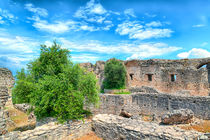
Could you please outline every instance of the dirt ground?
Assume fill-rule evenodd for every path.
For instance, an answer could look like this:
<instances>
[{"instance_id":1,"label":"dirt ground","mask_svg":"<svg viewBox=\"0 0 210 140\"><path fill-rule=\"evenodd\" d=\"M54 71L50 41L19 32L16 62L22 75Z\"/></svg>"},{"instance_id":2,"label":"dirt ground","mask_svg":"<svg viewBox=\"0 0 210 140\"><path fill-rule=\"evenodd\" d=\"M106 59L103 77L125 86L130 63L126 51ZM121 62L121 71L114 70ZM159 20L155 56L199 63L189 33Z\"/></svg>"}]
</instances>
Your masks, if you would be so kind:
<instances>
[{"instance_id":1,"label":"dirt ground","mask_svg":"<svg viewBox=\"0 0 210 140\"><path fill-rule=\"evenodd\" d=\"M200 120L196 123L193 123L184 125L180 125L179 127L186 130L193 130L205 133L210 133L210 120Z\"/></svg>"},{"instance_id":2,"label":"dirt ground","mask_svg":"<svg viewBox=\"0 0 210 140\"><path fill-rule=\"evenodd\" d=\"M93 132L92 132L76 140L103 140L101 138L97 137L95 133Z\"/></svg>"}]
</instances>

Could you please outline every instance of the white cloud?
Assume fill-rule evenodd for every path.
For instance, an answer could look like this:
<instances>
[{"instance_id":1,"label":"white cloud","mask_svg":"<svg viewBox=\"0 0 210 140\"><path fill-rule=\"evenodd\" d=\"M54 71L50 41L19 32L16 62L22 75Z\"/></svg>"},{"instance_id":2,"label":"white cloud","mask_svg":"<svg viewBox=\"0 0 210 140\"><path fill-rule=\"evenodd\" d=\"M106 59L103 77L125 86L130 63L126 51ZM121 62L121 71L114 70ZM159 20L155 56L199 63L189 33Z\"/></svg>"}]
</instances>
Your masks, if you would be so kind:
<instances>
[{"instance_id":1,"label":"white cloud","mask_svg":"<svg viewBox=\"0 0 210 140\"><path fill-rule=\"evenodd\" d=\"M162 23L158 21L153 21L151 22L146 24L146 26L151 27L158 27L162 26Z\"/></svg>"},{"instance_id":2,"label":"white cloud","mask_svg":"<svg viewBox=\"0 0 210 140\"><path fill-rule=\"evenodd\" d=\"M1 52L2 52L10 50L11 52L26 53L33 53L33 47L37 46L38 45L39 47L39 44L38 44L31 39L24 37L19 36L13 37L4 37L0 36L0 38Z\"/></svg>"},{"instance_id":3,"label":"white cloud","mask_svg":"<svg viewBox=\"0 0 210 140\"><path fill-rule=\"evenodd\" d=\"M135 52L129 57L128 56L127 60L134 59L141 59L148 58L156 56L159 56L173 52L181 49L180 47L172 46L168 46L167 44L163 43L148 43L146 44L142 44L137 47Z\"/></svg>"},{"instance_id":4,"label":"white cloud","mask_svg":"<svg viewBox=\"0 0 210 140\"><path fill-rule=\"evenodd\" d=\"M147 13L144 14L148 17L149 17L153 18L157 16L158 15Z\"/></svg>"},{"instance_id":5,"label":"white cloud","mask_svg":"<svg viewBox=\"0 0 210 140\"><path fill-rule=\"evenodd\" d=\"M46 9L37 7L34 7L34 5L30 3L26 4L25 5L25 9L29 10L28 11L32 12L38 16L47 17L48 15L48 13Z\"/></svg>"},{"instance_id":6,"label":"white cloud","mask_svg":"<svg viewBox=\"0 0 210 140\"><path fill-rule=\"evenodd\" d=\"M86 5L81 7L75 12L74 16L78 18L82 18L89 21L96 21L97 23L99 17L100 19L101 17L101 16L107 13L107 10L103 8L103 7L100 3L96 3L95 0L90 0Z\"/></svg>"},{"instance_id":7,"label":"white cloud","mask_svg":"<svg viewBox=\"0 0 210 140\"><path fill-rule=\"evenodd\" d=\"M201 58L210 57L210 52L207 50L199 48L194 48L190 50L191 51L179 53L177 56L180 58Z\"/></svg>"},{"instance_id":8,"label":"white cloud","mask_svg":"<svg viewBox=\"0 0 210 140\"><path fill-rule=\"evenodd\" d=\"M150 29L142 30L144 31L140 30L133 34L130 34L130 38L139 39L143 40L146 39L153 38L157 38L170 37L172 32L174 32L169 29L156 29L148 28Z\"/></svg>"},{"instance_id":9,"label":"white cloud","mask_svg":"<svg viewBox=\"0 0 210 140\"><path fill-rule=\"evenodd\" d=\"M19 19L7 10L4 10L0 8L0 24L2 24L6 23L6 21L14 22L16 19Z\"/></svg>"},{"instance_id":10,"label":"white cloud","mask_svg":"<svg viewBox=\"0 0 210 140\"><path fill-rule=\"evenodd\" d=\"M198 24L196 25L191 26L195 28L203 27L206 25L202 24Z\"/></svg>"},{"instance_id":11,"label":"white cloud","mask_svg":"<svg viewBox=\"0 0 210 140\"><path fill-rule=\"evenodd\" d=\"M87 2L85 6L81 6L75 13L74 16L77 20L81 21L82 20L83 24L85 21L85 26L84 26L81 28L88 26L89 31L106 30L108 30L115 25L112 24L111 18L112 19L111 15L120 15L120 13L107 10L97 1L97 2L94 0L89 0L91 1ZM109 21L111 22L106 22Z\"/></svg>"},{"instance_id":12,"label":"white cloud","mask_svg":"<svg viewBox=\"0 0 210 140\"><path fill-rule=\"evenodd\" d=\"M72 57L71 57L74 62L94 62L100 59L100 57L89 54L80 54L78 55L72 54Z\"/></svg>"},{"instance_id":13,"label":"white cloud","mask_svg":"<svg viewBox=\"0 0 210 140\"><path fill-rule=\"evenodd\" d=\"M131 21L127 21L123 23L118 25L117 29L115 31L121 35L129 35L129 38L132 39L139 39L141 40L153 38L157 38L170 37L172 32L173 32L172 30L168 29L151 28L149 26L149 28L140 24L139 22L135 21L129 22ZM154 26L154 24L158 24L156 23L152 23ZM150 26L151 24L151 23L149 24Z\"/></svg>"},{"instance_id":14,"label":"white cloud","mask_svg":"<svg viewBox=\"0 0 210 140\"><path fill-rule=\"evenodd\" d=\"M199 46L203 46L201 47L208 45L208 42L204 42Z\"/></svg>"},{"instance_id":15,"label":"white cloud","mask_svg":"<svg viewBox=\"0 0 210 140\"><path fill-rule=\"evenodd\" d=\"M136 17L134 13L134 10L132 9L126 9L124 12L125 15L130 15L128 16Z\"/></svg>"},{"instance_id":16,"label":"white cloud","mask_svg":"<svg viewBox=\"0 0 210 140\"><path fill-rule=\"evenodd\" d=\"M76 23L72 21L62 22L58 21L54 23L49 24L51 23L49 23L45 20L39 20L35 21L33 25L34 27L43 31L51 32L56 33L63 33L69 31L71 29L75 29Z\"/></svg>"},{"instance_id":17,"label":"white cloud","mask_svg":"<svg viewBox=\"0 0 210 140\"><path fill-rule=\"evenodd\" d=\"M125 55L129 55L131 56L126 59L136 59L148 58L156 56L158 56L173 52L181 49L180 47L172 46L168 46L167 44L163 43L126 43L124 42L120 43L106 44L105 46L105 43L98 41L93 41L79 42L81 43L69 41L64 38L60 38L59 40L61 41L63 47L66 48L67 48L74 52L80 52L93 53L97 53L103 55L108 54L106 55L120 54Z\"/></svg>"}]
</instances>

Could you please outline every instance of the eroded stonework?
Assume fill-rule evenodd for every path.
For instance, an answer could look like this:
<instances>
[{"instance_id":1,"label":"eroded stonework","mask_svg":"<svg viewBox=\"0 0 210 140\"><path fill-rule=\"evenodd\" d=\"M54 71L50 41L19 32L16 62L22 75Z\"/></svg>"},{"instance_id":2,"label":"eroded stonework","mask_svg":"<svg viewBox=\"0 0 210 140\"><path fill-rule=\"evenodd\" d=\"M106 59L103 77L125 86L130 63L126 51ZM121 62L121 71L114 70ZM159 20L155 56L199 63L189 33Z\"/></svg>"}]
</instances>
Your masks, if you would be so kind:
<instances>
[{"instance_id":1,"label":"eroded stonework","mask_svg":"<svg viewBox=\"0 0 210 140\"><path fill-rule=\"evenodd\" d=\"M100 115L96 115L93 119L93 128L98 136L104 139L105 140L190 140L199 139L203 134L199 132L193 131L189 131L183 130L177 127L173 127L164 125L159 125L155 123L140 121L142 120L137 120L133 119L120 117L120 116L104 114L98 114Z\"/></svg>"},{"instance_id":2,"label":"eroded stonework","mask_svg":"<svg viewBox=\"0 0 210 140\"><path fill-rule=\"evenodd\" d=\"M143 60L135 60L123 61L127 71L127 88L138 88L144 86L151 87L160 92L176 94L177 93L192 95L208 96L210 92L209 88L210 84L210 58L206 58L202 59L192 59L170 60L157 59ZM101 61L99 61L94 65L90 63L85 63L79 64L82 66L95 73L99 79L99 83L102 88L102 84L104 77L104 68L105 62ZM202 66L207 65L207 68Z\"/></svg>"},{"instance_id":3,"label":"eroded stonework","mask_svg":"<svg viewBox=\"0 0 210 140\"><path fill-rule=\"evenodd\" d=\"M8 100L9 96L10 94L11 96L11 89L14 83L14 79L12 75L11 71L8 71L10 70L4 68L0 68L0 135L5 134L7 132L6 127L6 120L4 114L5 114L4 109L4 107Z\"/></svg>"}]
</instances>

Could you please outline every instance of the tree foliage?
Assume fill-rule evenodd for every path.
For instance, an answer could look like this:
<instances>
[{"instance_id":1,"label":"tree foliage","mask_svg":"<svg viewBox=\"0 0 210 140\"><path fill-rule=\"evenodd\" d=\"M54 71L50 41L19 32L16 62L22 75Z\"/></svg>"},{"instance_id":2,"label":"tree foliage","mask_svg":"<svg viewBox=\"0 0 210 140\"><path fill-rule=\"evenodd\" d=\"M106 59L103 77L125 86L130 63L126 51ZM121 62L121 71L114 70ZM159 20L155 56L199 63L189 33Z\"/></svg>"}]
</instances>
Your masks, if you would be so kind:
<instances>
[{"instance_id":1,"label":"tree foliage","mask_svg":"<svg viewBox=\"0 0 210 140\"><path fill-rule=\"evenodd\" d=\"M50 48L45 45L41 45L40 56L36 59L28 64L28 68L27 75L23 69L17 73L17 78L16 85L13 90L13 100L16 103L29 103L35 106L34 112L38 119L45 117L54 117L58 118L61 122L70 119L80 119L85 117L90 111L84 109L84 105L97 104L99 99L98 95L98 91L97 80L94 74L86 71L77 64L73 64L69 59L70 55L68 54L70 53L67 49L63 49L55 42Z\"/></svg>"},{"instance_id":2,"label":"tree foliage","mask_svg":"<svg viewBox=\"0 0 210 140\"><path fill-rule=\"evenodd\" d=\"M112 59L106 63L105 66L104 75L105 73L104 88L107 89L120 89L125 88L126 76L126 71L124 66L121 61L120 61L116 59Z\"/></svg>"}]
</instances>

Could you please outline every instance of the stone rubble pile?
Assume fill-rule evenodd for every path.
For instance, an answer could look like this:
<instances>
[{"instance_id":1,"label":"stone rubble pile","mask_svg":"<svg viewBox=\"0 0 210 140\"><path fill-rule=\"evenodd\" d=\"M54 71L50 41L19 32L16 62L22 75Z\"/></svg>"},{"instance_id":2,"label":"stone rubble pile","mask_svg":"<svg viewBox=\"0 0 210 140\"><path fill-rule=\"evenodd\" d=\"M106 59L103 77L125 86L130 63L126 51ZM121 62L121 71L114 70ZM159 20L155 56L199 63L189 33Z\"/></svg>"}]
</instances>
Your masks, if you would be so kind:
<instances>
[{"instance_id":1,"label":"stone rubble pile","mask_svg":"<svg viewBox=\"0 0 210 140\"><path fill-rule=\"evenodd\" d=\"M161 122L164 124L186 124L191 123L193 118L194 114L191 110L187 109L180 109L178 110L174 110L168 113L163 115L161 119Z\"/></svg>"}]
</instances>

